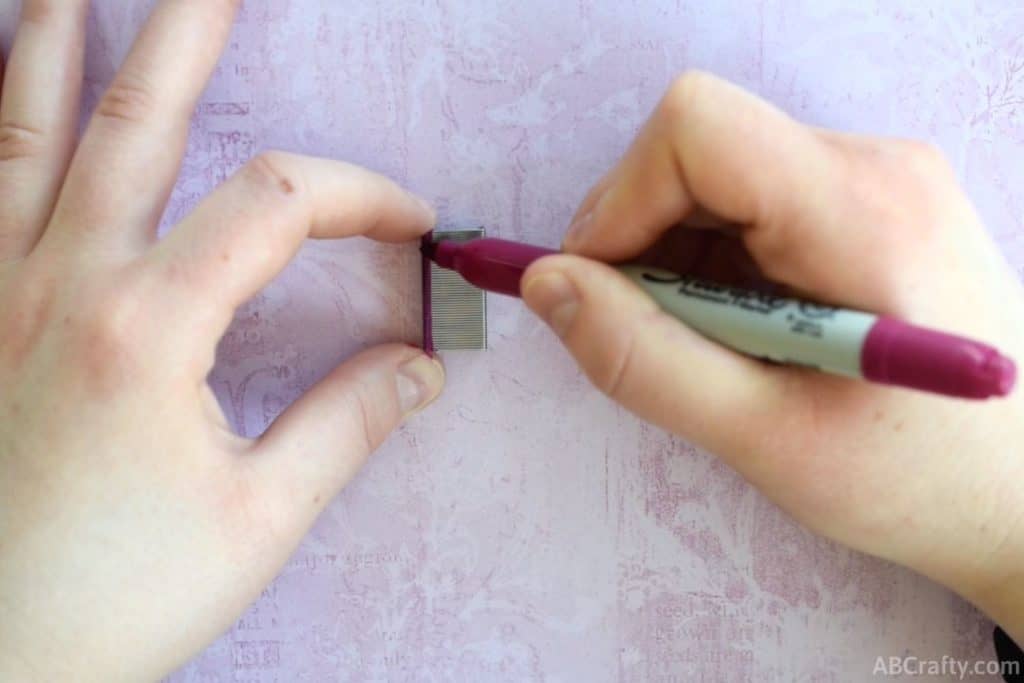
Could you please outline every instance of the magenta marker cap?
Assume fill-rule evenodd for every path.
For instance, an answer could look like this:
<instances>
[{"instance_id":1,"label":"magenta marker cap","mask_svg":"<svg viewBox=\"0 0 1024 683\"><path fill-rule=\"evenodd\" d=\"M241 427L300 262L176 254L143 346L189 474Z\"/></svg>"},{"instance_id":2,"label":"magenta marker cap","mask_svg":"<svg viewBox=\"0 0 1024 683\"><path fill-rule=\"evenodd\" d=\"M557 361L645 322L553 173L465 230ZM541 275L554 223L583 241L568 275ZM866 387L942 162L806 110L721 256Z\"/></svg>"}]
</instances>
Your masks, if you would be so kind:
<instances>
[{"instance_id":1,"label":"magenta marker cap","mask_svg":"<svg viewBox=\"0 0 1024 683\"><path fill-rule=\"evenodd\" d=\"M1016 370L1014 363L993 347L961 337L916 326L890 318L880 317L870 330L864 342L861 359L863 376L871 381L908 387L957 397L981 399L1008 395L1015 384Z\"/></svg>"}]
</instances>

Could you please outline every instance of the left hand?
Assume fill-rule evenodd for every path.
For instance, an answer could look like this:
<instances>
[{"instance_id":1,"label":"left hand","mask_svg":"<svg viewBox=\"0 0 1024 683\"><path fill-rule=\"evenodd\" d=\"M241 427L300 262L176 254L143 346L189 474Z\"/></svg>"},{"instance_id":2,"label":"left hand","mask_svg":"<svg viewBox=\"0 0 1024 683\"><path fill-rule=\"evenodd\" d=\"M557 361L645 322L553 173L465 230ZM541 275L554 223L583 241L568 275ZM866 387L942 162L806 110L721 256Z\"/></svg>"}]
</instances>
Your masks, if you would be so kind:
<instances>
[{"instance_id":1,"label":"left hand","mask_svg":"<svg viewBox=\"0 0 1024 683\"><path fill-rule=\"evenodd\" d=\"M218 341L235 311L286 265L306 237L335 238L360 234L386 241L412 240L433 226L433 211L389 180L346 164L275 153L260 156L213 194L162 242L156 240L156 225L174 183L196 102L229 34L237 1L163 0L156 9L75 149L86 0L28 0L4 77L0 121L0 590L0 681L155 680L177 667L223 631L273 578L321 510L396 425L438 395L444 379L440 365L417 349L393 344L370 350L340 367L296 403L258 440L233 435L206 382Z\"/></svg>"}]
</instances>

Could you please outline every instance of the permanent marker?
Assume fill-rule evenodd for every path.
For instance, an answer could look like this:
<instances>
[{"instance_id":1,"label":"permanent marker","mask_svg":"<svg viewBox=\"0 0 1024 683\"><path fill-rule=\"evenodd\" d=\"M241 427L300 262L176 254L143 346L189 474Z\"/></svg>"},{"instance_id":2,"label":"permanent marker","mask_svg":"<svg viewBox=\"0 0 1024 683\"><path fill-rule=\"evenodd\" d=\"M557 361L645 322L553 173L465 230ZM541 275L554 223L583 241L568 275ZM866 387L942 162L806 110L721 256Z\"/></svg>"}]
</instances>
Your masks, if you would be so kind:
<instances>
[{"instance_id":1,"label":"permanent marker","mask_svg":"<svg viewBox=\"0 0 1024 683\"><path fill-rule=\"evenodd\" d=\"M665 270L630 264L619 269L654 299L662 309L703 335L734 350L765 360L814 368L821 371L962 398L981 399L1008 395L1015 384L1016 364L993 347L963 337L906 323L897 319L734 288L674 274ZM441 267L457 271L467 281L484 290L518 297L522 273L536 260L557 251L490 237L461 243L452 241L423 244L423 254Z\"/></svg>"}]
</instances>

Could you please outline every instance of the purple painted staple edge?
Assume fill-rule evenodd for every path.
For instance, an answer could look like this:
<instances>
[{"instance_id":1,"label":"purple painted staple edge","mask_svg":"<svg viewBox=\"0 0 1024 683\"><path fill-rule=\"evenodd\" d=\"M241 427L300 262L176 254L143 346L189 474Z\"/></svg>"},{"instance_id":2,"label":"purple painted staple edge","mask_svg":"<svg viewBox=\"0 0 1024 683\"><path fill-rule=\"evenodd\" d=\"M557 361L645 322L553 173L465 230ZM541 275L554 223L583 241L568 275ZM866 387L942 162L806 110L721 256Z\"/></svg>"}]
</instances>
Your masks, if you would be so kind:
<instances>
[{"instance_id":1,"label":"purple painted staple edge","mask_svg":"<svg viewBox=\"0 0 1024 683\"><path fill-rule=\"evenodd\" d=\"M422 321L423 327L422 348L432 356L436 354L433 338L433 325L431 279L431 262L424 254L421 258L422 296ZM433 230L422 237L421 242L424 246L431 245L433 241Z\"/></svg>"}]
</instances>

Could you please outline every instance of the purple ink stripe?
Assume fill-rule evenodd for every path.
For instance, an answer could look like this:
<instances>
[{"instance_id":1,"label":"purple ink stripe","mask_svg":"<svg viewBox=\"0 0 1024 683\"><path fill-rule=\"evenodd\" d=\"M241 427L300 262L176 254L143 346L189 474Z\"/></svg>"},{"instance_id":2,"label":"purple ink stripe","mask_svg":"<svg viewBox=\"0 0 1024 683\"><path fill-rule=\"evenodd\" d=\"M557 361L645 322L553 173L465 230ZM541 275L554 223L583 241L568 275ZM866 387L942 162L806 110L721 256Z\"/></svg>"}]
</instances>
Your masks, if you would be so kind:
<instances>
[{"instance_id":1,"label":"purple ink stripe","mask_svg":"<svg viewBox=\"0 0 1024 683\"><path fill-rule=\"evenodd\" d=\"M421 258L422 278L422 317L423 329L422 348L431 355L435 355L436 351L434 344L432 331L433 327L431 281L431 262L424 254ZM433 244L433 232L429 232L422 237L422 244L427 245Z\"/></svg>"}]
</instances>

